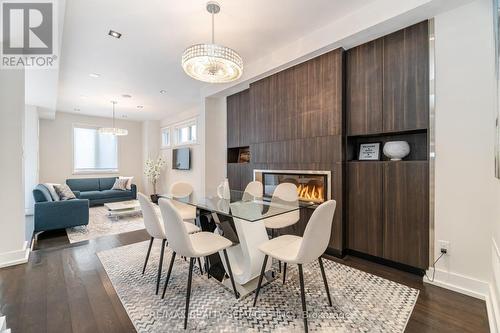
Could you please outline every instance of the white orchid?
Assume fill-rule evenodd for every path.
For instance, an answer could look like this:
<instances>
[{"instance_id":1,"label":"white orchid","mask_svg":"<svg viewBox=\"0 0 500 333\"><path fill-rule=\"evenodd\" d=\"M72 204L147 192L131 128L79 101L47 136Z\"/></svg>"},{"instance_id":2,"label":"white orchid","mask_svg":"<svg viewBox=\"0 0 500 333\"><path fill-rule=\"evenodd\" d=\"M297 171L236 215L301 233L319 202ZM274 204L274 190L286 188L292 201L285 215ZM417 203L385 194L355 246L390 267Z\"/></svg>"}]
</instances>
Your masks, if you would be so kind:
<instances>
[{"instance_id":1,"label":"white orchid","mask_svg":"<svg viewBox=\"0 0 500 333\"><path fill-rule=\"evenodd\" d=\"M145 166L144 173L153 186L154 194L156 194L156 185L161 175L161 173L162 169L166 166L166 162L164 158L160 156L155 160L154 160L150 158L145 162Z\"/></svg>"}]
</instances>

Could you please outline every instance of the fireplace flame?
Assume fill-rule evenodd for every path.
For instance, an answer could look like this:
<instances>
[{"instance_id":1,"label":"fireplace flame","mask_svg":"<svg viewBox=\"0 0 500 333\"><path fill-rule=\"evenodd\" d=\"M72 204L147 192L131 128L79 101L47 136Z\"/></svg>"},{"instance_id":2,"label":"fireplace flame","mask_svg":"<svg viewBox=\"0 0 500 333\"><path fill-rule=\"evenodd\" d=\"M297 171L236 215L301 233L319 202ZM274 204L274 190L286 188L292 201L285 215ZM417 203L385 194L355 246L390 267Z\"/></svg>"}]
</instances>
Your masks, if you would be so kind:
<instances>
[{"instance_id":1,"label":"fireplace flame","mask_svg":"<svg viewBox=\"0 0 500 333\"><path fill-rule=\"evenodd\" d=\"M324 191L323 186L319 186L306 184L299 184L297 188L298 195L300 200L309 201L313 202L320 203L324 202Z\"/></svg>"}]
</instances>

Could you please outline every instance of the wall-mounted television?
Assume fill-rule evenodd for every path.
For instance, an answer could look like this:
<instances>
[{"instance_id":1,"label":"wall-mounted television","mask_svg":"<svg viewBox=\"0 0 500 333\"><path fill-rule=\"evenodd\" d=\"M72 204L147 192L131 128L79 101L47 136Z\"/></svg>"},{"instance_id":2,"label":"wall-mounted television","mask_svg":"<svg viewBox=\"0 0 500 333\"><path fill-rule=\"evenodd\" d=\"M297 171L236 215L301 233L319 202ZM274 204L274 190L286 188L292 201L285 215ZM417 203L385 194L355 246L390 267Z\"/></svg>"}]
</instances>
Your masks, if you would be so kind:
<instances>
[{"instance_id":1,"label":"wall-mounted television","mask_svg":"<svg viewBox=\"0 0 500 333\"><path fill-rule=\"evenodd\" d=\"M172 169L183 170L189 170L190 168L190 148L181 148L177 149L173 149L172 168Z\"/></svg>"}]
</instances>

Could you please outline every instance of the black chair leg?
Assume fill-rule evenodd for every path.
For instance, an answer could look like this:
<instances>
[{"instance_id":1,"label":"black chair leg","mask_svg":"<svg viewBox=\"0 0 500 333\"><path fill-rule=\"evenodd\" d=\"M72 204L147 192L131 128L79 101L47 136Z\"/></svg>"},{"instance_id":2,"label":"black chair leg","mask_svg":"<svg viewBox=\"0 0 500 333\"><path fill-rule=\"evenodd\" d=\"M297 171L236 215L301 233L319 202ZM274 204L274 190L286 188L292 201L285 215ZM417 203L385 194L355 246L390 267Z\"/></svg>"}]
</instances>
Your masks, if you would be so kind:
<instances>
[{"instance_id":1,"label":"black chair leg","mask_svg":"<svg viewBox=\"0 0 500 333\"><path fill-rule=\"evenodd\" d=\"M145 270L147 265L150 254L154 239L154 237L151 237L148 249L147 254L144 265L142 272L143 276L145 274Z\"/></svg>"},{"instance_id":2,"label":"black chair leg","mask_svg":"<svg viewBox=\"0 0 500 333\"><path fill-rule=\"evenodd\" d=\"M232 271L230 263L228 257L226 249L223 250L223 251L227 267L228 267L229 274L231 282L236 299L240 298L239 297L239 294L236 288Z\"/></svg>"},{"instance_id":3,"label":"black chair leg","mask_svg":"<svg viewBox=\"0 0 500 333\"><path fill-rule=\"evenodd\" d=\"M201 276L202 275L204 274L203 271L200 258L198 257L197 259L200 271Z\"/></svg>"},{"instance_id":4,"label":"black chair leg","mask_svg":"<svg viewBox=\"0 0 500 333\"><path fill-rule=\"evenodd\" d=\"M303 318L305 331L307 333L308 331L307 312L305 294L304 282L302 264L298 264L299 274L300 287L301 291L302 311Z\"/></svg>"},{"instance_id":5,"label":"black chair leg","mask_svg":"<svg viewBox=\"0 0 500 333\"><path fill-rule=\"evenodd\" d=\"M283 284L285 284L286 278L287 263L285 262L284 261L283 270Z\"/></svg>"},{"instance_id":6,"label":"black chair leg","mask_svg":"<svg viewBox=\"0 0 500 333\"><path fill-rule=\"evenodd\" d=\"M187 327L188 318L189 312L189 307L191 291L192 275L195 258L190 258L190 262L188 278L187 290L186 301L185 314L184 325L184 329L188 328Z\"/></svg>"},{"instance_id":7,"label":"black chair leg","mask_svg":"<svg viewBox=\"0 0 500 333\"><path fill-rule=\"evenodd\" d=\"M162 299L164 298L166 291L167 287L171 274L171 273L175 259L176 255L176 252L173 252L172 255L166 279L164 286L163 292L162 295Z\"/></svg>"},{"instance_id":8,"label":"black chair leg","mask_svg":"<svg viewBox=\"0 0 500 333\"><path fill-rule=\"evenodd\" d=\"M210 272L210 268L209 257L207 257L209 256L205 257L205 271L207 272L207 276L209 280L211 277Z\"/></svg>"},{"instance_id":9,"label":"black chair leg","mask_svg":"<svg viewBox=\"0 0 500 333\"><path fill-rule=\"evenodd\" d=\"M323 264L322 259L320 256L318 259L324 283L326 292L327 294L329 304L330 308L332 306L332 302L328 284L326 275L325 273Z\"/></svg>"},{"instance_id":10,"label":"black chair leg","mask_svg":"<svg viewBox=\"0 0 500 333\"><path fill-rule=\"evenodd\" d=\"M260 290L263 278L265 272L266 264L267 266L268 255L265 255L262 267L260 277L259 275L259 280L255 295L253 306L255 307Z\"/></svg>"},{"instance_id":11,"label":"black chair leg","mask_svg":"<svg viewBox=\"0 0 500 333\"><path fill-rule=\"evenodd\" d=\"M163 239L162 242L160 255L158 273L156 287L156 295L158 295L161 277L163 261L165 247L166 243L166 239Z\"/></svg>"}]
</instances>

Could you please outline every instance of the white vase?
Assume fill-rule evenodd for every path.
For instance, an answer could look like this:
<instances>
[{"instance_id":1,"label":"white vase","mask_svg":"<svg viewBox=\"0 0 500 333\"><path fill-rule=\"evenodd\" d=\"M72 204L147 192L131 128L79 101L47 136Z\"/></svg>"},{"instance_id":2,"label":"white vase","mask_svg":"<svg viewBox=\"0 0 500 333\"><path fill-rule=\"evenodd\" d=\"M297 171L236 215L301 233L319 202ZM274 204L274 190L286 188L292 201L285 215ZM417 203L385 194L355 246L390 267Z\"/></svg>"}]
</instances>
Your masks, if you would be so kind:
<instances>
[{"instance_id":1,"label":"white vase","mask_svg":"<svg viewBox=\"0 0 500 333\"><path fill-rule=\"evenodd\" d=\"M230 198L230 191L228 179L227 178L218 186L217 191L217 193L218 197L222 199L229 200Z\"/></svg>"},{"instance_id":2,"label":"white vase","mask_svg":"<svg viewBox=\"0 0 500 333\"><path fill-rule=\"evenodd\" d=\"M391 161L400 161L410 153L410 147L407 141L390 141L386 143L385 144L383 148L383 152L386 157L390 158Z\"/></svg>"}]
</instances>

